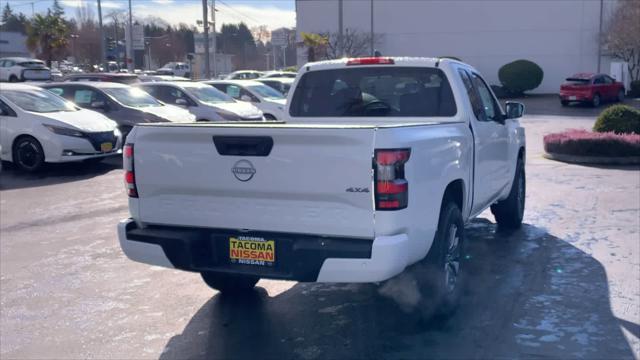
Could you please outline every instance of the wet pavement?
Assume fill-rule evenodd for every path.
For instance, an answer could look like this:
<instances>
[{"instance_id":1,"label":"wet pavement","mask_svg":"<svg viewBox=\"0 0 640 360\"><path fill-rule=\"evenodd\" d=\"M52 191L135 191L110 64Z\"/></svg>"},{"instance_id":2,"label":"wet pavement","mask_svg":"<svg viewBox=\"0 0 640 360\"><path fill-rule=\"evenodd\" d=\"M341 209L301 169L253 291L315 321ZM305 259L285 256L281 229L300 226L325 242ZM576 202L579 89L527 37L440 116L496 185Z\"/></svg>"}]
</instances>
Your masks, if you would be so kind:
<instances>
[{"instance_id":1,"label":"wet pavement","mask_svg":"<svg viewBox=\"0 0 640 360\"><path fill-rule=\"evenodd\" d=\"M227 298L206 287L198 275L137 264L125 259L118 246L114 227L119 219L127 217L127 207L117 158L96 166L57 165L38 175L24 175L7 168L0 175L0 358L29 358L290 358L313 359L354 358L588 358L599 359L640 358L640 167L611 168L570 165L543 159L541 139L545 132L592 126L592 115L562 116L533 115L526 118L528 148L527 163L528 196L524 227L516 232L499 232L488 212L467 226L469 250L467 287L459 311L448 321L423 321L380 294L376 284L325 284L261 281L255 291L243 299Z\"/></svg>"}]
</instances>

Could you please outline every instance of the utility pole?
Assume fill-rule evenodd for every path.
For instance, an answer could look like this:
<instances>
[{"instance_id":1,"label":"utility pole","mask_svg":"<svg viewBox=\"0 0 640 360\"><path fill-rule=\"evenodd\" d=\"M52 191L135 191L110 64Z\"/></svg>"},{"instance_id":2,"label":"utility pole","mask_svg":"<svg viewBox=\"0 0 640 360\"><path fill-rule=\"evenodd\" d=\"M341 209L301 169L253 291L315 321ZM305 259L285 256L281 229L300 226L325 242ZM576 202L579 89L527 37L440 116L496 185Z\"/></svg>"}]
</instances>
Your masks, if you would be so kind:
<instances>
[{"instance_id":1,"label":"utility pole","mask_svg":"<svg viewBox=\"0 0 640 360\"><path fill-rule=\"evenodd\" d=\"M215 0L210 0L212 1L211 6L211 16L213 32L212 36L213 36L212 42L213 62L213 77L216 78L217 74L217 48L216 17Z\"/></svg>"},{"instance_id":2,"label":"utility pole","mask_svg":"<svg viewBox=\"0 0 640 360\"><path fill-rule=\"evenodd\" d=\"M343 0L339 0L338 4L339 8L339 15L338 19L339 25L338 23L339 28L338 39L338 57L340 58L344 56L343 47Z\"/></svg>"},{"instance_id":3,"label":"utility pole","mask_svg":"<svg viewBox=\"0 0 640 360\"><path fill-rule=\"evenodd\" d=\"M602 38L603 16L603 0L600 0L600 4L599 23L598 44L598 49L597 70L599 74L601 72L601 68L602 46Z\"/></svg>"},{"instance_id":4,"label":"utility pole","mask_svg":"<svg viewBox=\"0 0 640 360\"><path fill-rule=\"evenodd\" d=\"M210 57L209 46L209 30L208 15L208 7L207 0L202 0L203 14L203 22L204 30L203 34L204 36L205 64L204 79L210 79L210 60L209 55Z\"/></svg>"},{"instance_id":5,"label":"utility pole","mask_svg":"<svg viewBox=\"0 0 640 360\"><path fill-rule=\"evenodd\" d=\"M133 38L132 15L132 0L128 0L129 11L128 34L126 41L126 59L127 69L129 73L134 73L133 52Z\"/></svg>"},{"instance_id":6,"label":"utility pole","mask_svg":"<svg viewBox=\"0 0 640 360\"><path fill-rule=\"evenodd\" d=\"M374 41L374 0L370 0L370 15L371 13L370 22L370 48L371 56L375 56Z\"/></svg>"},{"instance_id":7,"label":"utility pole","mask_svg":"<svg viewBox=\"0 0 640 360\"><path fill-rule=\"evenodd\" d=\"M105 58L105 50L106 48L105 43L105 39L103 31L102 13L101 4L101 0L97 0L97 1L99 28L100 44L101 44L100 51L100 62L103 66L106 71L107 66Z\"/></svg>"}]
</instances>

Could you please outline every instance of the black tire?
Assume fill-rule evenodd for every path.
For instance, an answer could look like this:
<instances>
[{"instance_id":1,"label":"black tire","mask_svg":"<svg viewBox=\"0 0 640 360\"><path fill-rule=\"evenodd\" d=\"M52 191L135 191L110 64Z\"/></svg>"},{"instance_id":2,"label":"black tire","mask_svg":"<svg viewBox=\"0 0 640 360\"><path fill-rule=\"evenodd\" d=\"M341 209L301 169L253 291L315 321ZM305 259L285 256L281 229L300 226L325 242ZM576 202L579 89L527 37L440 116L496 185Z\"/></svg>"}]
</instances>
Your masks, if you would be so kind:
<instances>
[{"instance_id":1,"label":"black tire","mask_svg":"<svg viewBox=\"0 0 640 360\"><path fill-rule=\"evenodd\" d=\"M41 169L45 161L45 155L41 145L36 139L30 136L22 136L15 141L12 148L13 158L13 163L21 170L28 172L35 172Z\"/></svg>"},{"instance_id":2,"label":"black tire","mask_svg":"<svg viewBox=\"0 0 640 360\"><path fill-rule=\"evenodd\" d=\"M596 93L593 97L591 101L591 103L592 107L596 108L600 106L601 104L601 97L600 95Z\"/></svg>"},{"instance_id":3,"label":"black tire","mask_svg":"<svg viewBox=\"0 0 640 360\"><path fill-rule=\"evenodd\" d=\"M624 89L620 89L617 96L616 101L621 103L624 102L625 94L625 93Z\"/></svg>"},{"instance_id":4,"label":"black tire","mask_svg":"<svg viewBox=\"0 0 640 360\"><path fill-rule=\"evenodd\" d=\"M516 166L516 170L509 195L507 198L491 206L491 210L499 227L510 229L518 229L522 224L525 206L526 188L526 177L524 163L523 159L519 158Z\"/></svg>"},{"instance_id":5,"label":"black tire","mask_svg":"<svg viewBox=\"0 0 640 360\"><path fill-rule=\"evenodd\" d=\"M264 117L267 120L274 121L278 119L274 116L270 114L265 114Z\"/></svg>"},{"instance_id":6,"label":"black tire","mask_svg":"<svg viewBox=\"0 0 640 360\"><path fill-rule=\"evenodd\" d=\"M408 270L409 274L414 276L420 295L420 299L415 310L416 319L423 320L446 320L452 315L458 307L463 292L465 280L464 266L465 252L465 239L464 222L458 205L452 200L445 198L440 213L438 226L433 243L426 258Z\"/></svg>"},{"instance_id":7,"label":"black tire","mask_svg":"<svg viewBox=\"0 0 640 360\"><path fill-rule=\"evenodd\" d=\"M210 287L223 293L236 294L250 291L254 288L259 279L258 277L243 275L229 274L210 272L202 272L201 275L205 283Z\"/></svg>"},{"instance_id":8,"label":"black tire","mask_svg":"<svg viewBox=\"0 0 640 360\"><path fill-rule=\"evenodd\" d=\"M563 100L561 100L561 104L564 108L565 107L569 105L569 101Z\"/></svg>"},{"instance_id":9,"label":"black tire","mask_svg":"<svg viewBox=\"0 0 640 360\"><path fill-rule=\"evenodd\" d=\"M19 82L19 80L15 75L11 75L9 78L9 82L13 83L18 82Z\"/></svg>"}]
</instances>

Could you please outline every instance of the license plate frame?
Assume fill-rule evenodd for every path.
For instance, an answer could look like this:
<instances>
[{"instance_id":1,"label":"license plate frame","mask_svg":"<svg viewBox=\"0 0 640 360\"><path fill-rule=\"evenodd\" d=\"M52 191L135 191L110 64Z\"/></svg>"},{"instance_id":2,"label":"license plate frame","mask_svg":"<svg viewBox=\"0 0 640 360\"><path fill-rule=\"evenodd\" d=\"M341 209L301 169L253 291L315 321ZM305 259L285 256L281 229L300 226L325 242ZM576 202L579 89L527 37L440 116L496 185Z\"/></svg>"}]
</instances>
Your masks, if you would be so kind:
<instances>
[{"instance_id":1,"label":"license plate frame","mask_svg":"<svg viewBox=\"0 0 640 360\"><path fill-rule=\"evenodd\" d=\"M575 96L569 96L569 100L577 100L577 97Z\"/></svg>"},{"instance_id":2,"label":"license plate frame","mask_svg":"<svg viewBox=\"0 0 640 360\"><path fill-rule=\"evenodd\" d=\"M227 239L229 247L228 259L230 264L235 265L246 265L272 268L276 267L277 262L276 255L276 240L268 239L263 237L255 236L229 235Z\"/></svg>"}]
</instances>

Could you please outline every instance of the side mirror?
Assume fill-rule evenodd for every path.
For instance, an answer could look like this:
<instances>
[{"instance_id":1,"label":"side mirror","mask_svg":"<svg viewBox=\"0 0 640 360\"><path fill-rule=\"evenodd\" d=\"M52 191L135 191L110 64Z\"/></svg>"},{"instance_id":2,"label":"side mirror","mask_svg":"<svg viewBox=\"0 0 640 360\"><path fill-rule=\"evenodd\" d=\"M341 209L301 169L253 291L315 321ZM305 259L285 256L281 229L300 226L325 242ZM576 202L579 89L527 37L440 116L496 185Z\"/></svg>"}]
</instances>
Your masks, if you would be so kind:
<instances>
[{"instance_id":1,"label":"side mirror","mask_svg":"<svg viewBox=\"0 0 640 360\"><path fill-rule=\"evenodd\" d=\"M179 106L188 106L188 102L187 100L182 98L178 98L177 100L176 98L175 104Z\"/></svg>"},{"instance_id":2,"label":"side mirror","mask_svg":"<svg viewBox=\"0 0 640 360\"><path fill-rule=\"evenodd\" d=\"M91 103L90 106L93 109L99 109L106 110L106 105L104 101L95 101Z\"/></svg>"},{"instance_id":3,"label":"side mirror","mask_svg":"<svg viewBox=\"0 0 640 360\"><path fill-rule=\"evenodd\" d=\"M506 102L506 119L514 119L519 118L523 116L525 108L523 103L517 102L513 102L510 101Z\"/></svg>"},{"instance_id":4,"label":"side mirror","mask_svg":"<svg viewBox=\"0 0 640 360\"><path fill-rule=\"evenodd\" d=\"M252 98L248 95L245 94L240 97L240 100L247 102L252 102Z\"/></svg>"}]
</instances>

